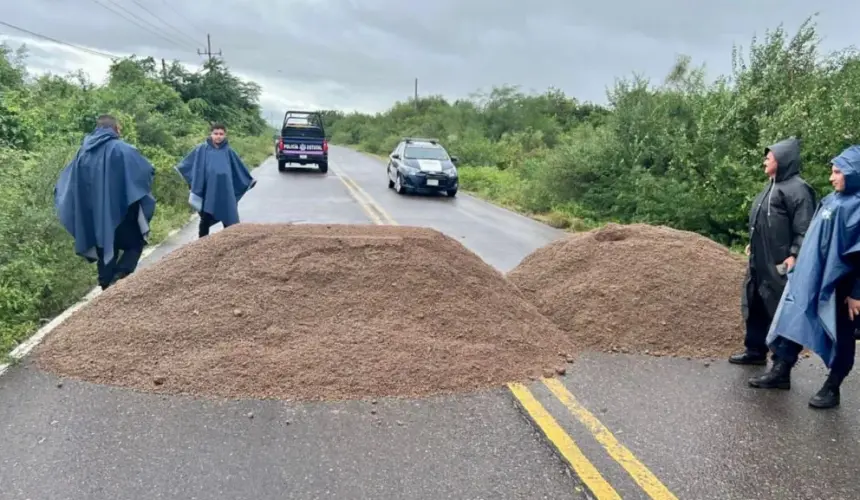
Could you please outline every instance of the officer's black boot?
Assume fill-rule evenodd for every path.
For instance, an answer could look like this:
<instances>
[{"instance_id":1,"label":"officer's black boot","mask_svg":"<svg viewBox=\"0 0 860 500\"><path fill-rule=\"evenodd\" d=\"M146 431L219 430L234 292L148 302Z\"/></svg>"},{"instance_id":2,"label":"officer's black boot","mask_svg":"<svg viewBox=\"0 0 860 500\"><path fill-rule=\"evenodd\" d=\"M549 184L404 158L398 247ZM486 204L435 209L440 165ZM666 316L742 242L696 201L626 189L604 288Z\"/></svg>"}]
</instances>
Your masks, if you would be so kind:
<instances>
[{"instance_id":1,"label":"officer's black boot","mask_svg":"<svg viewBox=\"0 0 860 500\"><path fill-rule=\"evenodd\" d=\"M775 359L773 364L770 370L764 374L756 377L751 378L748 382L751 387L766 389L778 389L789 390L791 386L790 375L792 367L787 363L779 359Z\"/></svg>"},{"instance_id":2,"label":"officer's black boot","mask_svg":"<svg viewBox=\"0 0 860 500\"><path fill-rule=\"evenodd\" d=\"M754 352L751 352L747 350L729 357L729 363L741 365L767 365L767 354L762 354Z\"/></svg>"},{"instance_id":3,"label":"officer's black boot","mask_svg":"<svg viewBox=\"0 0 860 500\"><path fill-rule=\"evenodd\" d=\"M827 409L839 406L840 402L840 393L841 377L834 375L831 371L820 390L809 400L809 406L818 409Z\"/></svg>"}]
</instances>

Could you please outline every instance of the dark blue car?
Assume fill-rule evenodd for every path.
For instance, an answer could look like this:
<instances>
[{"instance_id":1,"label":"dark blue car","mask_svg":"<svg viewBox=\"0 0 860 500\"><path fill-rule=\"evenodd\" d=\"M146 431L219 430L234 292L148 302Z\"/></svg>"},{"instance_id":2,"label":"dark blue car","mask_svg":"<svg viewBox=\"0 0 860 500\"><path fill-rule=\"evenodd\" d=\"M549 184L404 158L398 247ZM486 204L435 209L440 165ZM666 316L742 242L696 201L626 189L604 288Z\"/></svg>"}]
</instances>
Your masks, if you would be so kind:
<instances>
[{"instance_id":1,"label":"dark blue car","mask_svg":"<svg viewBox=\"0 0 860 500\"><path fill-rule=\"evenodd\" d=\"M456 166L457 158L449 155L436 139L404 138L391 153L387 169L388 183L389 188L393 188L399 195L412 192L421 193L444 193L451 197L456 196L459 186L458 172Z\"/></svg>"}]
</instances>

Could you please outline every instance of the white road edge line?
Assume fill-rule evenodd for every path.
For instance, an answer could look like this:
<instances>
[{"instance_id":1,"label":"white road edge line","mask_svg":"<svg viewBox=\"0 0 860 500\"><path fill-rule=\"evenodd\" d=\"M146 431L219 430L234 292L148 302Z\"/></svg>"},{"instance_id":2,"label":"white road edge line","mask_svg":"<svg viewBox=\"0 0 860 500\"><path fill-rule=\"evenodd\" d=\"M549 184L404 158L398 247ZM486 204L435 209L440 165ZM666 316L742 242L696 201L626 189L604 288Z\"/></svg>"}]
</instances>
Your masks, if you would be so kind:
<instances>
[{"instance_id":1,"label":"white road edge line","mask_svg":"<svg viewBox=\"0 0 860 500\"><path fill-rule=\"evenodd\" d=\"M85 306L101 293L100 287L95 287L78 302L68 308L34 333L34 334L18 346L8 355L18 361L28 355L49 333L55 329L67 319L75 312ZM180 228L170 231L165 239L160 243L154 246L145 249L141 257L141 261L145 259L160 247L166 244L177 234L181 231L199 215L193 213L189 218L187 223ZM8 363L0 364L0 376L6 373L13 363Z\"/></svg>"}]
</instances>

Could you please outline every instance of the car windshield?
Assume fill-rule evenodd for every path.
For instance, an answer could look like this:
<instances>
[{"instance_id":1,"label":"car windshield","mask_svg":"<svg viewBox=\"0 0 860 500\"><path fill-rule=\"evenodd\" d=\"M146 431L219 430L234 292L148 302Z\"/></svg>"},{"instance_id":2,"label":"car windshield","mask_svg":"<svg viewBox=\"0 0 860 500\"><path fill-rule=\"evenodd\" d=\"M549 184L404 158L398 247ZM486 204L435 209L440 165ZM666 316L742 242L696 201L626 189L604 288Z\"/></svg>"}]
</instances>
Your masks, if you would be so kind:
<instances>
[{"instance_id":1,"label":"car windshield","mask_svg":"<svg viewBox=\"0 0 860 500\"><path fill-rule=\"evenodd\" d=\"M431 160L447 161L449 158L447 152L442 148L422 147L414 146L410 146L405 149L404 157L408 159Z\"/></svg>"}]
</instances>

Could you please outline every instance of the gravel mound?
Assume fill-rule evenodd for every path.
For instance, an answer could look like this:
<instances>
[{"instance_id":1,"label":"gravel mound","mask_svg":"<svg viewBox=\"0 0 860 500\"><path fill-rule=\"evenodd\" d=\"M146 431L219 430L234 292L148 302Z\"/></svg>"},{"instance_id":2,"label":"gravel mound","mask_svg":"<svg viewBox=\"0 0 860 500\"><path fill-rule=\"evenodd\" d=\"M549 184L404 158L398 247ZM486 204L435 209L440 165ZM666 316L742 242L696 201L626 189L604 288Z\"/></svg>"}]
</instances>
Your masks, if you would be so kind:
<instances>
[{"instance_id":1,"label":"gravel mound","mask_svg":"<svg viewBox=\"0 0 860 500\"><path fill-rule=\"evenodd\" d=\"M740 296L746 267L745 258L733 254L726 248L700 235L668 228L636 224L626 226L611 224L597 230L575 234L541 248L523 260L520 265L507 276L541 311L570 336L578 348L607 351L703 358L726 356L743 345L743 323L740 308Z\"/></svg>"},{"instance_id":2,"label":"gravel mound","mask_svg":"<svg viewBox=\"0 0 860 500\"><path fill-rule=\"evenodd\" d=\"M415 396L479 389L545 375L563 366L571 341L518 292L505 278L458 242L430 229L383 226L269 225L240 224L188 245L110 288L60 326L39 349L37 361L42 368L62 376L154 392L181 393L223 397L304 400L354 399L389 396Z\"/></svg>"}]
</instances>

